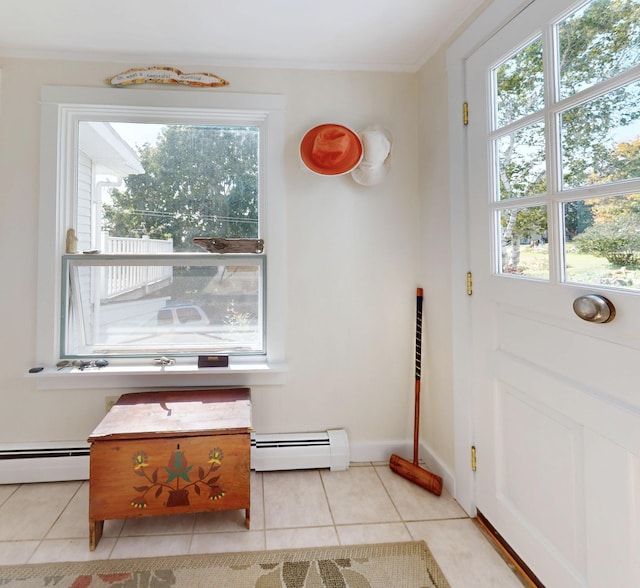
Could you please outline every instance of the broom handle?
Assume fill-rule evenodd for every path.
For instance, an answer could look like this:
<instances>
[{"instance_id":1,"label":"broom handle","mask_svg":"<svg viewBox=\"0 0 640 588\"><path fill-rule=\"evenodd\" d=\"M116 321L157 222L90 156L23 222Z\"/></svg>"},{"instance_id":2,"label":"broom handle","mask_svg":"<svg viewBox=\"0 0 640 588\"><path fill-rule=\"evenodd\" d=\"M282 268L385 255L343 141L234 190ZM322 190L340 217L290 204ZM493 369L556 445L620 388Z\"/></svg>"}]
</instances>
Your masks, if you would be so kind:
<instances>
[{"instance_id":1,"label":"broom handle","mask_svg":"<svg viewBox=\"0 0 640 588\"><path fill-rule=\"evenodd\" d=\"M417 288L416 324L415 359L415 396L414 419L414 448L413 461L414 465L418 465L419 424L420 406L420 392L421 370L422 325L423 289Z\"/></svg>"}]
</instances>

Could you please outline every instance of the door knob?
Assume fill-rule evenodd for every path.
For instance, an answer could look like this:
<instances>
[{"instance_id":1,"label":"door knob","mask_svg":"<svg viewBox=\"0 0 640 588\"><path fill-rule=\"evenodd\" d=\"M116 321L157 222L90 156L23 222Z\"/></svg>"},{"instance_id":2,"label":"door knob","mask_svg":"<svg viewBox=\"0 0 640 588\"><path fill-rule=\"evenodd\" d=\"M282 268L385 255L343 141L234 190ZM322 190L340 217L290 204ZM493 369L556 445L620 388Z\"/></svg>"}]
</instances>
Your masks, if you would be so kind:
<instances>
[{"instance_id":1,"label":"door knob","mask_svg":"<svg viewBox=\"0 0 640 588\"><path fill-rule=\"evenodd\" d=\"M586 321L596 323L606 323L613 320L616 313L614 305L608 299L603 296L590 294L576 298L573 303L573 309L577 316Z\"/></svg>"}]
</instances>

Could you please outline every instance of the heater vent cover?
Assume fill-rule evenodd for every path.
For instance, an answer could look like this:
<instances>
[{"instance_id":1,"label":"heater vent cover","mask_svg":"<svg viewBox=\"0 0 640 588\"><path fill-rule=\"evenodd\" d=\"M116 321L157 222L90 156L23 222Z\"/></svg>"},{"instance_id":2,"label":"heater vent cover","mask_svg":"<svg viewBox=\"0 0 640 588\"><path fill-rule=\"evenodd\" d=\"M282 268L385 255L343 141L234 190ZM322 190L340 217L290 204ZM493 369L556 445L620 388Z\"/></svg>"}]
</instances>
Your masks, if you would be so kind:
<instances>
[{"instance_id":1,"label":"heater vent cover","mask_svg":"<svg viewBox=\"0 0 640 588\"><path fill-rule=\"evenodd\" d=\"M314 433L270 434L258 434L252 435L251 448L251 467L257 471L266 471L327 468L334 470L346 470L349 465L349 446L346 431L342 429L336 429Z\"/></svg>"}]
</instances>

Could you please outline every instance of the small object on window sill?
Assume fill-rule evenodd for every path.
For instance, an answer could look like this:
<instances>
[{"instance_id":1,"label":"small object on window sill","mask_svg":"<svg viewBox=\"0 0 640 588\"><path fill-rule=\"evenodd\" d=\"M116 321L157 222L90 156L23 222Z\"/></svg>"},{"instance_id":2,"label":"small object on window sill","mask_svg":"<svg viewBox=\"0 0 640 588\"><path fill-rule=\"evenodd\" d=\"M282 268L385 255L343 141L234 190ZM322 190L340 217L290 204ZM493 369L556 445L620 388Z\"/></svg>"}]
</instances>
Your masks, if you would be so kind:
<instances>
[{"instance_id":1,"label":"small object on window sill","mask_svg":"<svg viewBox=\"0 0 640 588\"><path fill-rule=\"evenodd\" d=\"M173 365L175 363L175 359L162 356L164 357L156 358L154 359L154 363L163 366Z\"/></svg>"},{"instance_id":2,"label":"small object on window sill","mask_svg":"<svg viewBox=\"0 0 640 588\"><path fill-rule=\"evenodd\" d=\"M264 239L237 239L194 237L191 242L212 253L254 253L258 254L263 252L264 248Z\"/></svg>"},{"instance_id":3,"label":"small object on window sill","mask_svg":"<svg viewBox=\"0 0 640 588\"><path fill-rule=\"evenodd\" d=\"M91 361L85 360L59 360L56 364L58 371L66 367L75 367L82 371L90 367L102 368L108 366L109 362L105 359L100 359Z\"/></svg>"},{"instance_id":4,"label":"small object on window sill","mask_svg":"<svg viewBox=\"0 0 640 588\"><path fill-rule=\"evenodd\" d=\"M71 228L67 230L66 237L66 250L65 250L67 254L71 254L78 253L77 246L78 239L74 230L75 229Z\"/></svg>"},{"instance_id":5,"label":"small object on window sill","mask_svg":"<svg viewBox=\"0 0 640 588\"><path fill-rule=\"evenodd\" d=\"M100 250L96 249L92 249L88 250L83 250L82 253L85 254L99 254L100 252Z\"/></svg>"},{"instance_id":6,"label":"small object on window sill","mask_svg":"<svg viewBox=\"0 0 640 588\"><path fill-rule=\"evenodd\" d=\"M39 366L35 367L33 367L29 369L29 373L38 373L42 371L43 371L44 368Z\"/></svg>"},{"instance_id":7,"label":"small object on window sill","mask_svg":"<svg viewBox=\"0 0 640 588\"><path fill-rule=\"evenodd\" d=\"M229 363L229 358L225 355L198 355L198 368L207 368L224 367L228 367Z\"/></svg>"}]
</instances>

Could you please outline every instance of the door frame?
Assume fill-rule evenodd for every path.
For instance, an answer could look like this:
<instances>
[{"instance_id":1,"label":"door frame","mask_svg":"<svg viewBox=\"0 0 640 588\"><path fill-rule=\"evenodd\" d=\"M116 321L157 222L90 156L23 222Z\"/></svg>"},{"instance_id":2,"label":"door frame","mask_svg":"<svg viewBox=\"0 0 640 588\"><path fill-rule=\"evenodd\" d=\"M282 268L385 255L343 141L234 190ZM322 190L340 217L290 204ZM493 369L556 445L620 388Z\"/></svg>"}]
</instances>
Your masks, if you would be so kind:
<instances>
[{"instance_id":1,"label":"door frame","mask_svg":"<svg viewBox=\"0 0 640 588\"><path fill-rule=\"evenodd\" d=\"M466 74L466 59L481 45L535 0L521 0L514 6L513 0L494 0L447 49L446 60L448 78L449 126L449 169L452 277L452 343L455 478L454 496L463 509L471 516L476 516L475 476L471 468L471 448L475 442L474 420L475 416L472 374L468 368L472 363L471 301L464 286L467 273L470 269L470 258L468 192L468 175L466 130L462 123L462 108L467 99L465 78Z\"/></svg>"}]
</instances>

